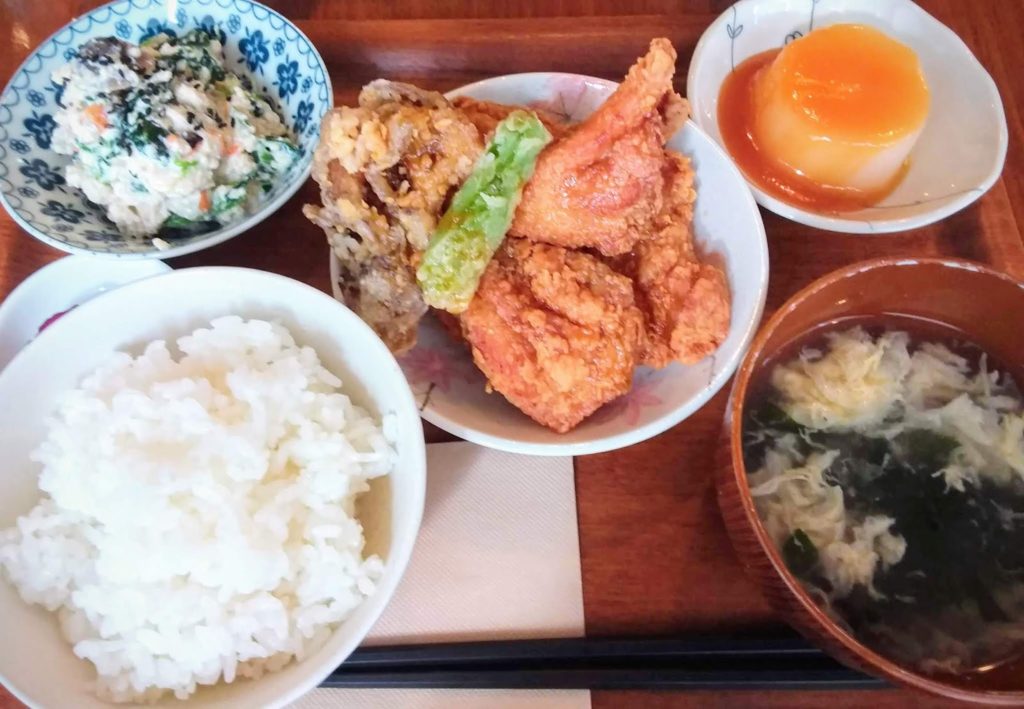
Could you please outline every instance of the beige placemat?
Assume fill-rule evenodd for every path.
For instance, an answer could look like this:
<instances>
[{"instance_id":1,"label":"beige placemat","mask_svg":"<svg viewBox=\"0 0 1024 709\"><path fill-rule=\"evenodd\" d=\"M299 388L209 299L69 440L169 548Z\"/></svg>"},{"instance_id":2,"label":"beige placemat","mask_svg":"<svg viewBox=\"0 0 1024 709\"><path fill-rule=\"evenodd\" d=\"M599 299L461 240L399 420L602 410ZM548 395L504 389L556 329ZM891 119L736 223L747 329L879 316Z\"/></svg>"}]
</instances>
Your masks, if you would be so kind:
<instances>
[{"instance_id":1,"label":"beige placemat","mask_svg":"<svg viewBox=\"0 0 1024 709\"><path fill-rule=\"evenodd\" d=\"M500 452L462 442L428 445L428 484L423 524L409 567L396 594L369 635L366 644L390 644L444 641L583 636L584 618L572 459L529 457ZM328 707L435 708L582 709L590 706L589 691L400 690L317 689L292 706L296 709L320 709Z\"/></svg>"}]
</instances>

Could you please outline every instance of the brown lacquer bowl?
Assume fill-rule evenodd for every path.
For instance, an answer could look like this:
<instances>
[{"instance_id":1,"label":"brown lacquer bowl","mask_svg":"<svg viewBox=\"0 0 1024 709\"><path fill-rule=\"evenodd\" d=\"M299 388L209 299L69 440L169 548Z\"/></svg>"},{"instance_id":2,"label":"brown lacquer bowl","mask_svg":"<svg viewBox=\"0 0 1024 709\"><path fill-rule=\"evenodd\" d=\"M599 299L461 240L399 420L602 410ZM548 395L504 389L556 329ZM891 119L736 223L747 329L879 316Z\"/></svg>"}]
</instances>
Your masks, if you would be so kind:
<instances>
[{"instance_id":1,"label":"brown lacquer bowl","mask_svg":"<svg viewBox=\"0 0 1024 709\"><path fill-rule=\"evenodd\" d=\"M749 575L757 582L771 605L804 635L842 662L876 676L943 696L992 705L1024 705L1024 659L1003 664L990 672L959 676L928 676L903 668L858 642L825 614L790 573L760 519L749 491L742 452L742 422L749 386L772 356L792 341L816 327L846 317L894 314L928 318L954 327L1008 368L1019 382L1024 382L1024 284L1005 274L969 261L936 259L881 259L855 264L832 273L808 286L783 305L762 328L738 370L727 411L717 481L719 502L731 540Z\"/></svg>"}]
</instances>

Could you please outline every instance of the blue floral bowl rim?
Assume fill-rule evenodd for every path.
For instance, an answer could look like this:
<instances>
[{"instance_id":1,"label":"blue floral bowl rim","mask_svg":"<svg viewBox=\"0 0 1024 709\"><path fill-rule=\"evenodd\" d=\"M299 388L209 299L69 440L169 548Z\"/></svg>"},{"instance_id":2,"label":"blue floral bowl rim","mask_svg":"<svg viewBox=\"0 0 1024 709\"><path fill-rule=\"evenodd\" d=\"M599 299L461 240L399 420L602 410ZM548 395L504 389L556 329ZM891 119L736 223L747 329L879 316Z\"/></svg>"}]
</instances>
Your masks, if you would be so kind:
<instances>
[{"instance_id":1,"label":"blue floral bowl rim","mask_svg":"<svg viewBox=\"0 0 1024 709\"><path fill-rule=\"evenodd\" d=\"M296 173L291 184L285 187L274 200L260 205L259 209L240 221L210 232L207 238L202 238L181 246L168 249L136 253L105 253L69 245L26 223L9 202L4 193L0 190L0 202L11 219L24 231L46 244L65 253L89 256L102 259L117 260L163 259L186 255L215 246L254 227L274 213L306 183L312 171L312 154L305 159L307 164L301 172ZM137 7L134 0L111 0L88 11L77 15L41 40L14 69L0 92L0 106L9 94L15 81L29 62L33 60L41 49L72 25L80 20L116 6L127 5L129 9L119 15L125 16L132 9L143 11L148 8ZM259 8L277 17L292 28L303 39L308 43L323 71L327 92L328 112L334 108L333 84L325 62L316 45L292 20L276 10L255 0L191 0L204 5L217 5L226 9L229 4L239 3ZM246 223L258 216L250 225Z\"/></svg>"}]
</instances>

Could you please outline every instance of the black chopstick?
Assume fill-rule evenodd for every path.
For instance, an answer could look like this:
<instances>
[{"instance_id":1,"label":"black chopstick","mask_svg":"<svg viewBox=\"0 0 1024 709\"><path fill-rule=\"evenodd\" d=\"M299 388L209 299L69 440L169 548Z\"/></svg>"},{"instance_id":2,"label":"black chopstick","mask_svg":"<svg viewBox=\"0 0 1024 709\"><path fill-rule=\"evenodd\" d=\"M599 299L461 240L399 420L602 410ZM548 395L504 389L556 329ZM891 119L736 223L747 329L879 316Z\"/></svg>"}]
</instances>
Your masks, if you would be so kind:
<instances>
[{"instance_id":1,"label":"black chopstick","mask_svg":"<svg viewBox=\"0 0 1024 709\"><path fill-rule=\"evenodd\" d=\"M498 689L682 690L687 689L872 689L886 687L882 681L845 668L810 673L802 670L751 670L739 671L723 669L697 671L662 668L650 670L614 668L590 669L555 669L508 670L495 669L376 672L339 672L328 677L320 686L328 688L369 688Z\"/></svg>"},{"instance_id":2,"label":"black chopstick","mask_svg":"<svg viewBox=\"0 0 1024 709\"><path fill-rule=\"evenodd\" d=\"M761 638L746 636L602 638L563 638L446 643L367 647L358 648L345 662L345 669L388 667L412 667L424 665L465 664L473 665L502 663L637 659L691 659L715 657L742 658L782 657L803 658L822 658L824 654L801 637L795 636Z\"/></svg>"},{"instance_id":3,"label":"black chopstick","mask_svg":"<svg viewBox=\"0 0 1024 709\"><path fill-rule=\"evenodd\" d=\"M884 682L845 667L796 636L776 638L729 637L685 638L570 638L435 644L360 648L321 685L325 687L377 688L546 689L852 689L884 687Z\"/></svg>"}]
</instances>

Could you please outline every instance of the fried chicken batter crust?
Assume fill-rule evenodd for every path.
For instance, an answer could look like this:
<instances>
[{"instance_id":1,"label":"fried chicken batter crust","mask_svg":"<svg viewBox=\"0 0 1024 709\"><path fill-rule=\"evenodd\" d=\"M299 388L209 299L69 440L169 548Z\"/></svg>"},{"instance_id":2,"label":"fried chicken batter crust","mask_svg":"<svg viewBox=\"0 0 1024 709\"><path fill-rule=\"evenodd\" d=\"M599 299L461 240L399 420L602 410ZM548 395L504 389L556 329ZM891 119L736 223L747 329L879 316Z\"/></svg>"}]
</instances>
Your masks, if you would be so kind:
<instances>
[{"instance_id":1,"label":"fried chicken batter crust","mask_svg":"<svg viewBox=\"0 0 1024 709\"><path fill-rule=\"evenodd\" d=\"M666 190L664 211L657 217L654 237L639 242L629 254L607 260L614 269L631 279L635 285L637 301L644 314L646 344L641 363L658 369L674 361L689 365L713 353L728 334L731 316L730 293L727 279L721 268L701 260L694 247L692 229L695 196L693 171L689 159L668 150L665 171Z\"/></svg>"},{"instance_id":2,"label":"fried chicken batter crust","mask_svg":"<svg viewBox=\"0 0 1024 709\"><path fill-rule=\"evenodd\" d=\"M632 283L591 254L518 239L508 239L486 270L473 301L461 318L464 336L472 348L474 360L493 388L534 420L559 432L570 430L605 403L627 392L644 344L643 317L634 300Z\"/></svg>"},{"instance_id":3,"label":"fried chicken batter crust","mask_svg":"<svg viewBox=\"0 0 1024 709\"><path fill-rule=\"evenodd\" d=\"M592 114L565 137L552 143L540 154L533 177L527 185L510 231L513 235L571 248L592 248L609 257L625 253L654 232L654 221L663 208L664 178L664 142L684 123L688 110L686 102L672 90L676 53L668 39L652 40L648 53L634 64L618 89Z\"/></svg>"},{"instance_id":4,"label":"fried chicken batter crust","mask_svg":"<svg viewBox=\"0 0 1024 709\"><path fill-rule=\"evenodd\" d=\"M394 353L401 353L415 346L417 325L427 309L415 276L415 268L440 217L447 196L467 177L484 146L474 125L439 94L401 83L378 80L367 85L360 94L358 107L338 107L325 116L313 165L313 176L321 188L322 205L305 205L304 214L323 229L341 266L340 284L346 304L375 330Z\"/></svg>"}]
</instances>

